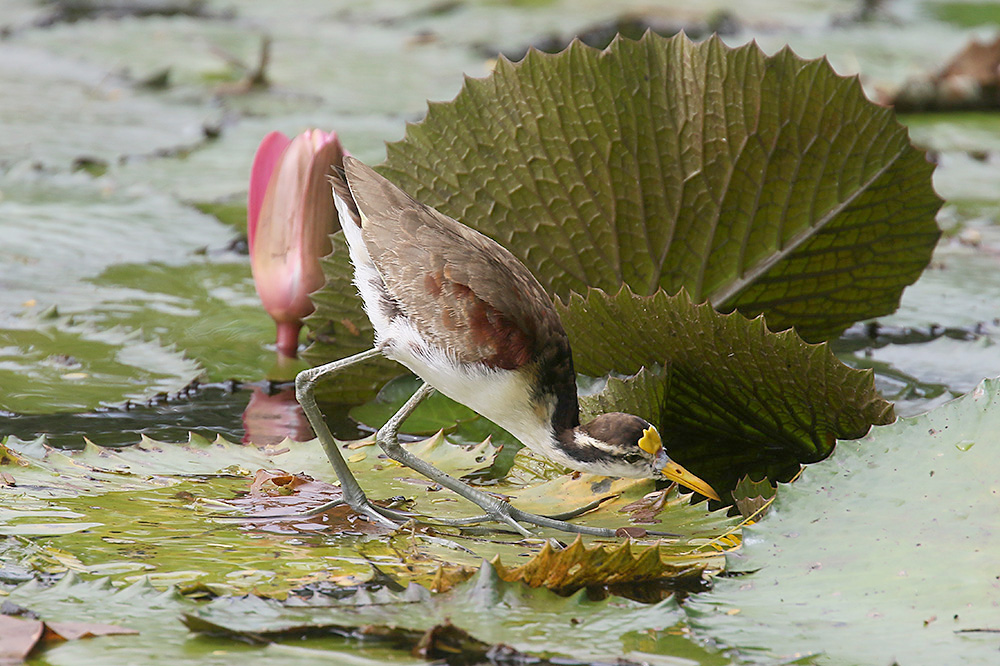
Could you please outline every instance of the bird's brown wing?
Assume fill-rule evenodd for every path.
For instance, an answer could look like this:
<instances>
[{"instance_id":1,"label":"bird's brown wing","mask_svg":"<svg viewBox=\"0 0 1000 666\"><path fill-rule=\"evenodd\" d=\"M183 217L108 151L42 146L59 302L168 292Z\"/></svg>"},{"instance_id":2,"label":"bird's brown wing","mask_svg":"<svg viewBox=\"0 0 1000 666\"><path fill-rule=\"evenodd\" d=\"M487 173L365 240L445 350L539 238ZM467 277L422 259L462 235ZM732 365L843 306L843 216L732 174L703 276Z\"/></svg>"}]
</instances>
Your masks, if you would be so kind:
<instances>
[{"instance_id":1,"label":"bird's brown wing","mask_svg":"<svg viewBox=\"0 0 1000 666\"><path fill-rule=\"evenodd\" d=\"M362 235L368 250L387 287L402 310L427 340L452 351L462 362L482 362L493 368L516 369L534 359L542 346L569 349L566 336L549 296L522 263L495 241L418 202L361 162L345 157L345 169L353 197L362 216Z\"/></svg>"}]
</instances>

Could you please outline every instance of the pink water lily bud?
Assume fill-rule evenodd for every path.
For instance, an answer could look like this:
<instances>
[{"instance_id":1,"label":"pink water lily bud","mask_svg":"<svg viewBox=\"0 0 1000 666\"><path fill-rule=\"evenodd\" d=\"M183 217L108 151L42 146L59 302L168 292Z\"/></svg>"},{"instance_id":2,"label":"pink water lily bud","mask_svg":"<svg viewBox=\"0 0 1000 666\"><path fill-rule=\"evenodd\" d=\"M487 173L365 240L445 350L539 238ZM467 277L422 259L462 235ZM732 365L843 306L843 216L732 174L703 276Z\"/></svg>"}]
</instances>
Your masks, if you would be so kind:
<instances>
[{"instance_id":1,"label":"pink water lily bud","mask_svg":"<svg viewBox=\"0 0 1000 666\"><path fill-rule=\"evenodd\" d=\"M247 213L250 259L256 289L265 309L277 324L277 347L280 354L296 357L302 320L314 310L308 295L325 283L318 259L332 251L328 235L340 228L328 178L335 166L342 166L344 151L335 133L311 129L290 140L281 132L272 132L263 139L256 153L251 171Z\"/></svg>"}]
</instances>

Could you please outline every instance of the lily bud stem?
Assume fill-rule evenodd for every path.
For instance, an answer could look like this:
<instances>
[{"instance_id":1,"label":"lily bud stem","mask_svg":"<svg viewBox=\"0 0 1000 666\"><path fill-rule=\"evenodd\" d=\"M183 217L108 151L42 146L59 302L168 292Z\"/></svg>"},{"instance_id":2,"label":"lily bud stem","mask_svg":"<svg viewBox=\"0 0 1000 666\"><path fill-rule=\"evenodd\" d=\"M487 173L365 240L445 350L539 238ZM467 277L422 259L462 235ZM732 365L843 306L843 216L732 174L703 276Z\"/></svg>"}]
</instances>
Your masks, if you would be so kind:
<instances>
[{"instance_id":1,"label":"lily bud stem","mask_svg":"<svg viewBox=\"0 0 1000 666\"><path fill-rule=\"evenodd\" d=\"M297 358L299 339L299 335L302 325L301 321L283 321L277 323L277 336L276 343L278 352L282 355L291 358Z\"/></svg>"}]
</instances>

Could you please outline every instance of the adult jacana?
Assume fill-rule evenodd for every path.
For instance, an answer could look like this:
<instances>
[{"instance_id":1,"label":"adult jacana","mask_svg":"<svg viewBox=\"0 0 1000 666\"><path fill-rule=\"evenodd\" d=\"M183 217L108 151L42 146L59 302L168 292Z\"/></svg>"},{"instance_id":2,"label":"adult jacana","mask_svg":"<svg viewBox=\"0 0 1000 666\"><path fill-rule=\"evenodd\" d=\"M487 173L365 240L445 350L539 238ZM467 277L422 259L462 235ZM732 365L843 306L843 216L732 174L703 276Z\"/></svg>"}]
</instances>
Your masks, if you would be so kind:
<instances>
[{"instance_id":1,"label":"adult jacana","mask_svg":"<svg viewBox=\"0 0 1000 666\"><path fill-rule=\"evenodd\" d=\"M614 530L584 527L519 510L444 473L406 451L397 441L398 426L434 388L506 429L531 450L568 467L594 474L623 477L665 477L717 500L711 487L666 456L657 428L638 416L612 412L580 425L576 381L569 341L549 296L524 265L494 240L415 200L359 160L344 157L344 173L333 177L334 198L355 270L355 282L375 332L374 349L300 373L296 381L297 397L340 478L345 502L377 522L395 524L411 517L370 503L343 460L315 402L313 390L318 378L381 353L407 367L426 382L375 437L386 454L484 508L490 518L527 534L521 522L565 530L610 536Z\"/></svg>"}]
</instances>

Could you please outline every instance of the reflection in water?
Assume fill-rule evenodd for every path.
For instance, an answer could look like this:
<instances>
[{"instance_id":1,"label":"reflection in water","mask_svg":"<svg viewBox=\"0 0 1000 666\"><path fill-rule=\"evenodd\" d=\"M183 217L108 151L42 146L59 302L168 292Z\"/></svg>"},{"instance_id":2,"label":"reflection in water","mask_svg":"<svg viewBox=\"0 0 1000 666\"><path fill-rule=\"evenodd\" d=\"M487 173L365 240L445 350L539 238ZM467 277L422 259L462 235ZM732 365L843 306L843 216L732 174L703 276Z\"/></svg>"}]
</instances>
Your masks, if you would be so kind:
<instances>
[{"instance_id":1,"label":"reflection in water","mask_svg":"<svg viewBox=\"0 0 1000 666\"><path fill-rule=\"evenodd\" d=\"M255 387L242 417L244 431L242 442L261 446L282 441L287 438L297 441L306 441L313 438L312 429L296 399L292 388L287 388L272 394L260 387Z\"/></svg>"},{"instance_id":2,"label":"reflection in water","mask_svg":"<svg viewBox=\"0 0 1000 666\"><path fill-rule=\"evenodd\" d=\"M258 408L253 404L259 392L267 403L268 393L280 394L291 389L291 384L223 382L193 386L178 394L158 396L143 404L132 403L102 408L90 412L70 414L19 414L0 411L0 439L10 434L24 440L32 440L44 435L49 445L67 449L81 449L85 438L101 446L124 446L138 443L143 435L163 442L187 442L190 432L211 440L220 436L231 442L245 441L246 429L256 433ZM334 434L340 439L356 439L367 435L347 415L349 406L324 405L324 412ZM312 439L308 424L300 436L294 429L286 433L293 439ZM282 408L289 411L297 407L292 397ZM281 419L264 418L269 421L295 423ZM266 411L276 408L269 406L260 409Z\"/></svg>"}]
</instances>

